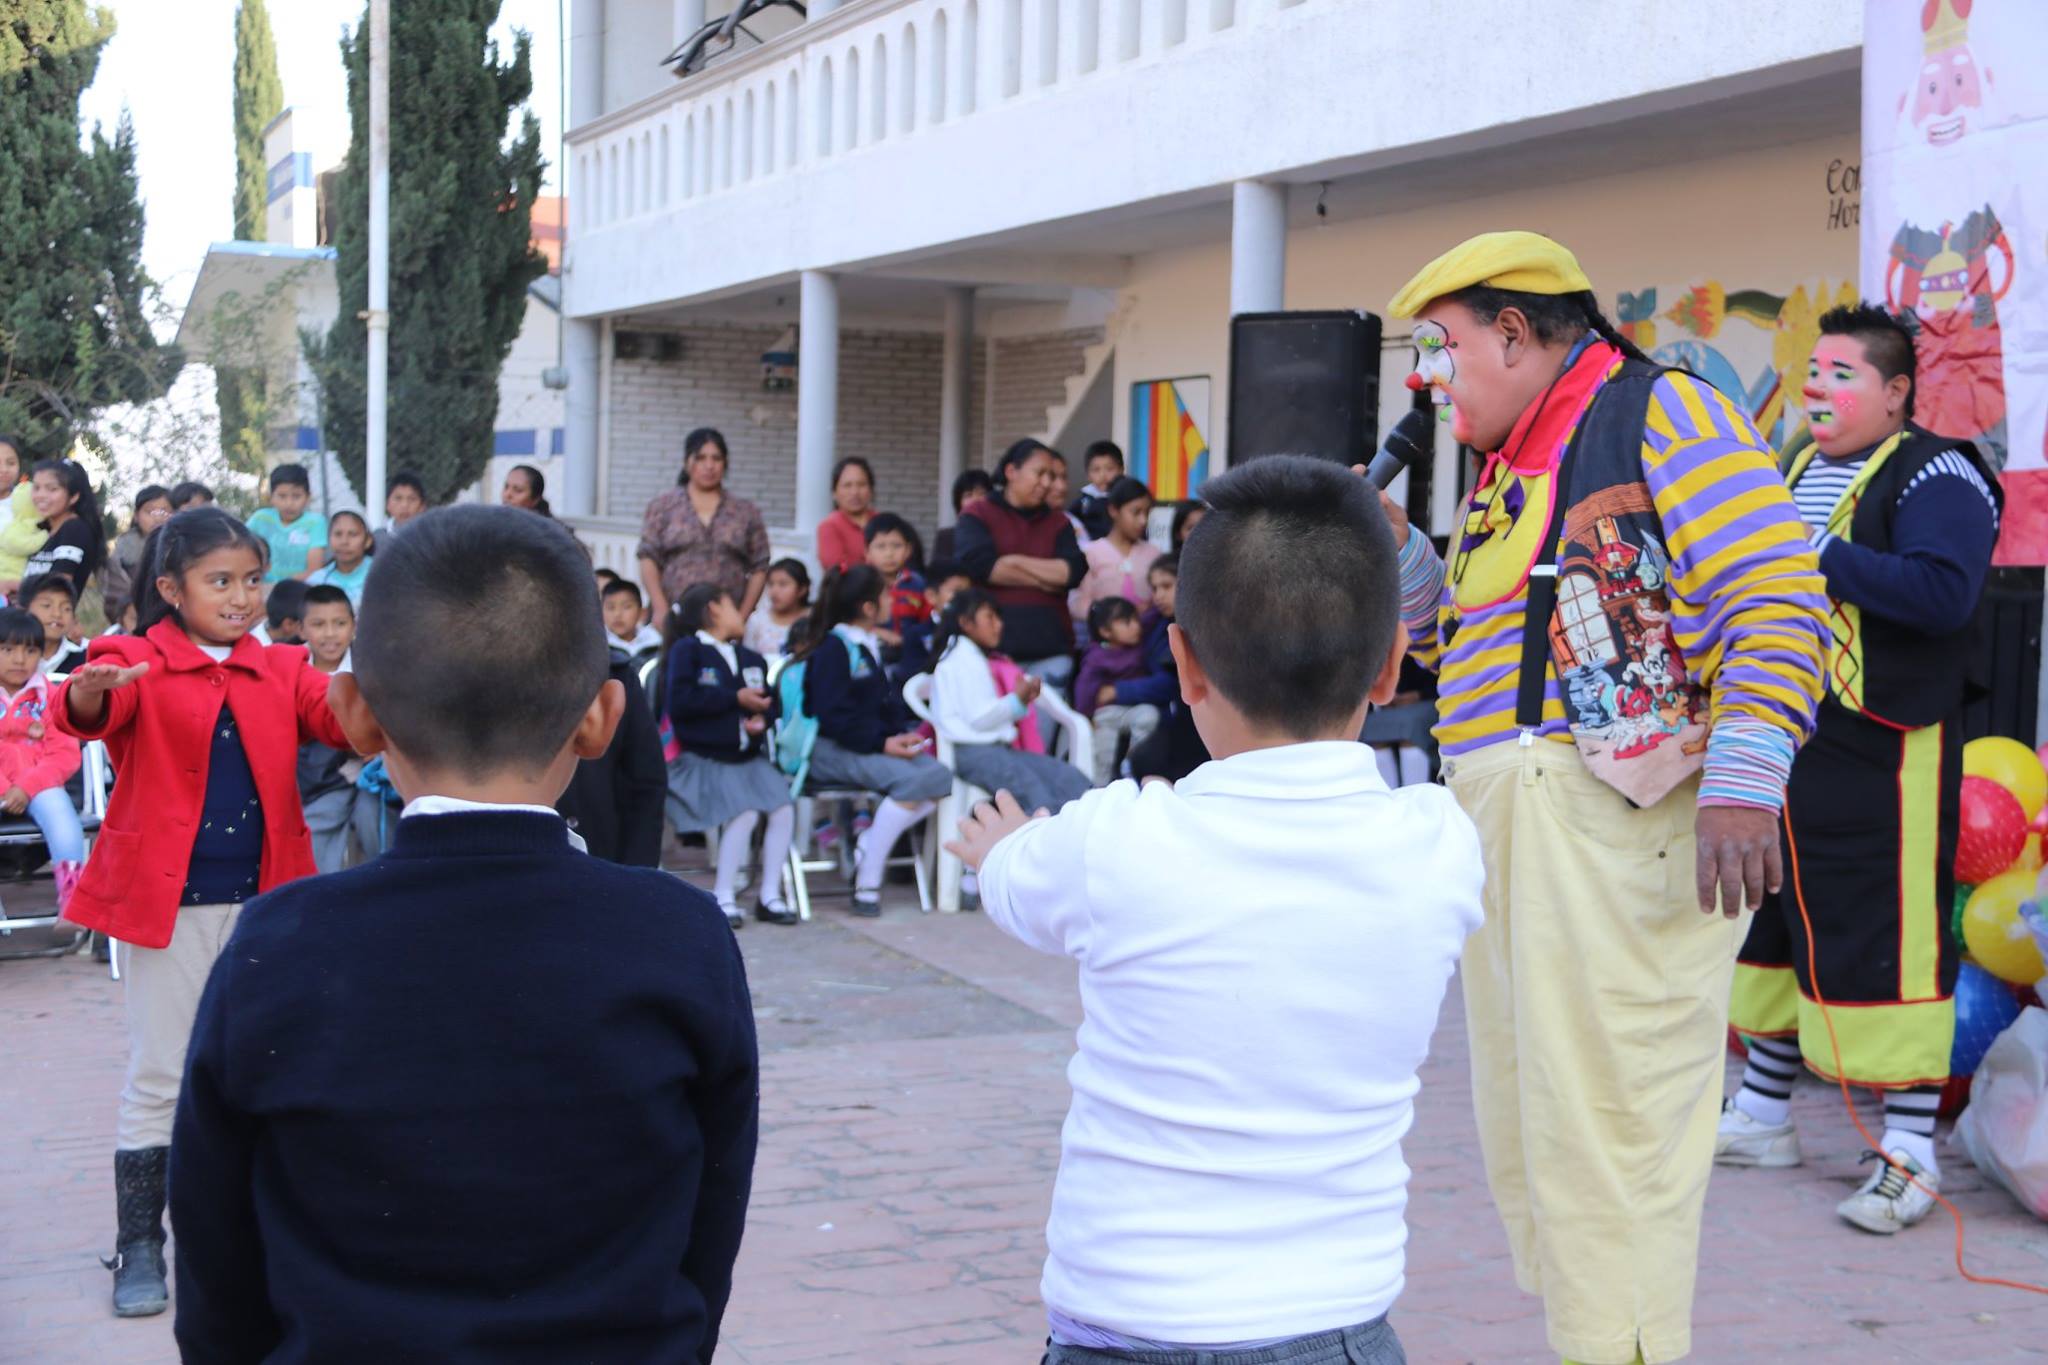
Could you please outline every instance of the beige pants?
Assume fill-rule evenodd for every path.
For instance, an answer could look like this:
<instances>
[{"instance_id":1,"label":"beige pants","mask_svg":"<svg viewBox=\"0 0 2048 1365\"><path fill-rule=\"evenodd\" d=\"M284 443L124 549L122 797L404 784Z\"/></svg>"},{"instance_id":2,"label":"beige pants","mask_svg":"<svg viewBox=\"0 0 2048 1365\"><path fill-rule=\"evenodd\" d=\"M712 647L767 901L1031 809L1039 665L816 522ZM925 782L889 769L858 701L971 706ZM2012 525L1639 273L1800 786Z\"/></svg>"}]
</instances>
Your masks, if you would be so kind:
<instances>
[{"instance_id":1,"label":"beige pants","mask_svg":"<svg viewBox=\"0 0 2048 1365\"><path fill-rule=\"evenodd\" d=\"M161 950L118 943L129 1034L129 1066L119 1108L116 1149L132 1150L169 1145L189 1040L200 996L212 968L237 923L242 905L185 906L179 910L171 943Z\"/></svg>"},{"instance_id":2,"label":"beige pants","mask_svg":"<svg viewBox=\"0 0 2048 1365\"><path fill-rule=\"evenodd\" d=\"M1744 922L1700 913L1694 891L1696 784L1690 782L1653 808L1637 810L1586 770L1573 746L1543 741L1501 744L1445 762L1447 784L1480 831L1487 874L1484 927L1467 942L1461 970L1469 1027L1475 1111L1490 1188L1507 1230L1519 1285L1544 1297L1550 1348L1587 1365L1672 1361L1687 1354L1701 1216L1720 1101L1731 976Z\"/></svg>"}]
</instances>

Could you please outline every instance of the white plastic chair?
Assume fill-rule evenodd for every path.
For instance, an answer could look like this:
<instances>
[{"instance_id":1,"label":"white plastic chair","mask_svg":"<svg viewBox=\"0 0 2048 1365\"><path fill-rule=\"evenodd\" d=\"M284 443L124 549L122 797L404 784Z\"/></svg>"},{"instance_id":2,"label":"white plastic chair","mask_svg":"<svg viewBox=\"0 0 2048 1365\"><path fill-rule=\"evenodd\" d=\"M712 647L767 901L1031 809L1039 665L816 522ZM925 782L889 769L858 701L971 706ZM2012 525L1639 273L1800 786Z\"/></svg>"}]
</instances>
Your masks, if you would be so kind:
<instances>
[{"instance_id":1,"label":"white plastic chair","mask_svg":"<svg viewBox=\"0 0 2048 1365\"><path fill-rule=\"evenodd\" d=\"M104 744L95 739L81 745L81 792L79 812L89 858L106 811L110 769ZM25 814L0 821L0 846L38 844L44 841L40 828ZM0 938L9 935L16 929L51 926L59 921L55 914L13 917L0 907ZM110 950L110 965L114 979L119 980L118 955Z\"/></svg>"},{"instance_id":2,"label":"white plastic chair","mask_svg":"<svg viewBox=\"0 0 2048 1365\"><path fill-rule=\"evenodd\" d=\"M977 802L989 799L990 794L959 777L955 768L954 747L932 719L933 674L916 675L905 682L903 693L907 704L919 718L931 723L938 737L936 755L939 762L956 773L952 792L940 802L934 817L938 826L936 872L939 911L952 914L960 910L962 866L959 858L944 846L956 834L959 823ZM1093 735L1091 722L1074 711L1053 688L1043 688L1033 707L1042 721L1049 721L1067 735L1067 761L1093 781Z\"/></svg>"}]
</instances>

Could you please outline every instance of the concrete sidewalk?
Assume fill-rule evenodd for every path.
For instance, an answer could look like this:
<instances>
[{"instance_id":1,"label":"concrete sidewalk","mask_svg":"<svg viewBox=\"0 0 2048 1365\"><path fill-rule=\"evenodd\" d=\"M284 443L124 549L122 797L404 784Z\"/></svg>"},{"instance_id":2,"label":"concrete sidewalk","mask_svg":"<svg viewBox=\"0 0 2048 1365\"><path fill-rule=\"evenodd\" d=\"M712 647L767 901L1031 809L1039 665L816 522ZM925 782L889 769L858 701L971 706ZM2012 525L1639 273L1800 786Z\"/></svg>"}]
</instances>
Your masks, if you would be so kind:
<instances>
[{"instance_id":1,"label":"concrete sidewalk","mask_svg":"<svg viewBox=\"0 0 2048 1365\"><path fill-rule=\"evenodd\" d=\"M829 1362L1035 1363L1044 1331L1037 1286L1077 1005L1071 965L1022 950L976 916L923 916L899 902L878 922L855 921L827 900L811 924L788 930L753 923L743 933L763 1047L763 1139L749 1228L718 1359L763 1365ZM1959 1281L1946 1216L1890 1241L1857 1233L1837 1221L1832 1206L1859 1179L1859 1144L1834 1092L1809 1084L1797 1102L1809 1164L1799 1170L1717 1172L1710 1193L1693 1358L1705 1362L1976 1362L2048 1358L2048 1298ZM94 1258L110 1250L110 1143L124 1054L119 990L99 964L76 958L0 964L0 1361L68 1365L175 1361L169 1318L116 1322L105 1307L109 1279ZM1517 1292L1481 1174L1465 1084L1465 1033L1455 991L1440 1028L1407 1154L1413 1170L1409 1287L1394 1315L1413 1362L1544 1362L1540 1306ZM2048 1231L1945 1147L1947 1188L1968 1217L1972 1268L2048 1283Z\"/></svg>"}]
</instances>

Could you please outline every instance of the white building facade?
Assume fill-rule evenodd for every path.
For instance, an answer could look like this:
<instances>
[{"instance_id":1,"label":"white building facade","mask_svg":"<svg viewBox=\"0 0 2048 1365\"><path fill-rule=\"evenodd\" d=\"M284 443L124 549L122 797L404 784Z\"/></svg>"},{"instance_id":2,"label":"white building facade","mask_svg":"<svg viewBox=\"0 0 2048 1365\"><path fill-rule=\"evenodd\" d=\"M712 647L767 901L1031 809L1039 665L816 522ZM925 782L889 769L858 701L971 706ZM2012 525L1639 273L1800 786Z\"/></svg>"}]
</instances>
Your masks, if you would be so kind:
<instances>
[{"instance_id":1,"label":"white building facade","mask_svg":"<svg viewBox=\"0 0 2048 1365\"><path fill-rule=\"evenodd\" d=\"M659 60L705 21L704 0L574 0L564 293L570 375L562 500L608 561L626 559L644 502L676 479L686 430L717 425L732 445L732 483L795 545L828 509L832 461L856 453L877 465L879 502L929 530L952 519L944 495L954 473L1029 435L1070 449L1110 436L1142 467L1159 404L1179 405L1215 471L1227 465L1230 317L1278 309L1380 309L1418 266L1472 232L1520 226L1551 234L1575 250L1611 312L1640 343L1695 366L1778 430L1789 368L1803 365L1814 316L1855 282L1862 0L1786 6L1739 0L1702 10L1645 0L1574 6L1439 0L854 0L746 21L765 40L678 79ZM1383 345L1380 429L1408 405L1406 327L1391 328ZM1429 512L1443 530L1459 488L1455 452L1441 448ZM796 329L795 392L770 387L760 358ZM1149 472L1164 497L1188 492L1186 478L1154 461Z\"/></svg>"}]
</instances>

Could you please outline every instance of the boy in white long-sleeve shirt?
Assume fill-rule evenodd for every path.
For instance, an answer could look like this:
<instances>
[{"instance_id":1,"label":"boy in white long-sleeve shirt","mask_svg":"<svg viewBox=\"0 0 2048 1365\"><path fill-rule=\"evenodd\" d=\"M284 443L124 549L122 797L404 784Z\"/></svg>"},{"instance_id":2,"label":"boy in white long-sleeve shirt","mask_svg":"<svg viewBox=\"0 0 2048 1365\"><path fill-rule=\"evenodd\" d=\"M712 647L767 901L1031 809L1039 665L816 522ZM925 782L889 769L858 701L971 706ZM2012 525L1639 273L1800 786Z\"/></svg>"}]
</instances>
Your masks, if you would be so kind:
<instances>
[{"instance_id":1,"label":"boy in white long-sleeve shirt","mask_svg":"<svg viewBox=\"0 0 2048 1365\"><path fill-rule=\"evenodd\" d=\"M996 925L1037 949L1078 957L1084 1006L1042 1287L1051 1328L1047 1365L1180 1359L1174 1352L1232 1350L1232 1362L1404 1362L1387 1314L1403 1287L1407 1169L1400 1151L1439 1007L1466 937L1481 921L1482 860L1475 829L1439 787L1388 790L1359 734L1368 703L1392 697L1406 643L1398 618L1396 552L1384 516L1364 481L1325 461L1273 456L1205 484L1208 513L1182 558L1172 647L1183 697L1214 759L1174 787L1117 782L1049 819L1032 819L1005 794L963 823L957 851L979 869L984 908Z\"/></svg>"},{"instance_id":2,"label":"boy in white long-sleeve shirt","mask_svg":"<svg viewBox=\"0 0 2048 1365\"><path fill-rule=\"evenodd\" d=\"M978 589L967 589L951 599L934 636L933 725L953 749L952 767L959 777L986 791L1009 790L1027 811L1055 813L1087 792L1092 783L1088 774L1045 753L1031 708L1041 693L1039 681L999 654L1003 621L993 598ZM1026 743L1026 726L1036 743Z\"/></svg>"}]
</instances>

